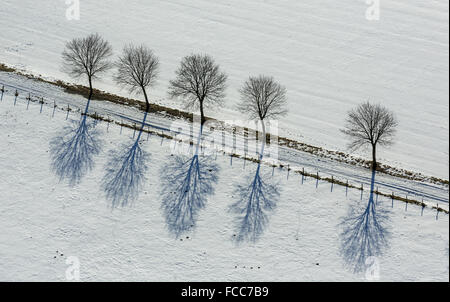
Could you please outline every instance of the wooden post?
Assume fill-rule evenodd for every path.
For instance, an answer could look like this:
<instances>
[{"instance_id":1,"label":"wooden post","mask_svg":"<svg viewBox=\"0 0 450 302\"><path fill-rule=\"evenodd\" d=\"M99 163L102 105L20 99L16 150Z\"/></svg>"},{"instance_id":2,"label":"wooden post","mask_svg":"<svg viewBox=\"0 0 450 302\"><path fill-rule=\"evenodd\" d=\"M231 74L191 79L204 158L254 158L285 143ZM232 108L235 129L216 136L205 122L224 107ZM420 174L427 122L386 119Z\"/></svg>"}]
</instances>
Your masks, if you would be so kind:
<instances>
[{"instance_id":1,"label":"wooden post","mask_svg":"<svg viewBox=\"0 0 450 302\"><path fill-rule=\"evenodd\" d=\"M245 169L246 165L246 160L247 154L245 150L244 155L244 162L243 169Z\"/></svg>"},{"instance_id":2,"label":"wooden post","mask_svg":"<svg viewBox=\"0 0 450 302\"><path fill-rule=\"evenodd\" d=\"M54 115L56 108L56 102L54 99L54 105L52 115L52 117L53 119Z\"/></svg>"},{"instance_id":3,"label":"wooden post","mask_svg":"<svg viewBox=\"0 0 450 302\"><path fill-rule=\"evenodd\" d=\"M346 198L348 195L348 191L349 183L347 178L346 185Z\"/></svg>"},{"instance_id":4,"label":"wooden post","mask_svg":"<svg viewBox=\"0 0 450 302\"><path fill-rule=\"evenodd\" d=\"M15 94L14 107L16 105L16 101L19 94L16 88Z\"/></svg>"},{"instance_id":5,"label":"wooden post","mask_svg":"<svg viewBox=\"0 0 450 302\"><path fill-rule=\"evenodd\" d=\"M66 120L67 120L69 115L70 110L70 106L68 103L67 108Z\"/></svg>"},{"instance_id":6,"label":"wooden post","mask_svg":"<svg viewBox=\"0 0 450 302\"><path fill-rule=\"evenodd\" d=\"M421 216L423 216L423 214L425 206L423 199L422 197L422 205L421 203L422 207L421 212Z\"/></svg>"},{"instance_id":7,"label":"wooden post","mask_svg":"<svg viewBox=\"0 0 450 302\"><path fill-rule=\"evenodd\" d=\"M378 194L379 192L378 187L377 185L376 192L376 205L378 202Z\"/></svg>"},{"instance_id":8,"label":"wooden post","mask_svg":"<svg viewBox=\"0 0 450 302\"><path fill-rule=\"evenodd\" d=\"M436 219L437 221L438 219L439 209L439 205L437 202L436 210L437 208Z\"/></svg>"},{"instance_id":9,"label":"wooden post","mask_svg":"<svg viewBox=\"0 0 450 302\"><path fill-rule=\"evenodd\" d=\"M363 192L364 188L363 190L363 184L361 184L361 194L360 198L362 201L363 196Z\"/></svg>"},{"instance_id":10,"label":"wooden post","mask_svg":"<svg viewBox=\"0 0 450 302\"><path fill-rule=\"evenodd\" d=\"M394 193L392 190L391 200L392 198L392 209L394 205Z\"/></svg>"},{"instance_id":11,"label":"wooden post","mask_svg":"<svg viewBox=\"0 0 450 302\"><path fill-rule=\"evenodd\" d=\"M319 173L317 170L316 175L316 190L318 187L319 180L320 178Z\"/></svg>"},{"instance_id":12,"label":"wooden post","mask_svg":"<svg viewBox=\"0 0 450 302\"><path fill-rule=\"evenodd\" d=\"M333 192L334 180L333 174L331 177L331 192Z\"/></svg>"}]
</instances>

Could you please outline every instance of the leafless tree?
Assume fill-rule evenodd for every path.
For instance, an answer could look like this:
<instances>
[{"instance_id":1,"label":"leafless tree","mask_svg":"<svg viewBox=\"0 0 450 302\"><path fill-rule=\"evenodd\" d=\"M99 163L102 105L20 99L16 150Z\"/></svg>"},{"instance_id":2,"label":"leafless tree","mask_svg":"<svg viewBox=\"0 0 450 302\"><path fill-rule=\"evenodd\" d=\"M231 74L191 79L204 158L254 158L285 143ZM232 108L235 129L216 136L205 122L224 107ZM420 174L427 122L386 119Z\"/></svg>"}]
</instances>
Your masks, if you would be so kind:
<instances>
[{"instance_id":1,"label":"leafless tree","mask_svg":"<svg viewBox=\"0 0 450 302\"><path fill-rule=\"evenodd\" d=\"M175 80L170 81L169 94L171 98L180 98L184 100L187 108L199 108L201 116L201 125L205 124L204 108L209 105L220 105L225 95L226 83L227 77L225 73L221 72L218 65L214 61L212 57L205 55L193 54L182 59L181 65L177 71Z\"/></svg>"},{"instance_id":2,"label":"leafless tree","mask_svg":"<svg viewBox=\"0 0 450 302\"><path fill-rule=\"evenodd\" d=\"M377 104L373 104L366 102L348 112L345 129L341 130L344 133L349 136L350 140L349 147L353 150L369 144L372 148L372 169L376 170L377 166L376 157L377 144L386 146L391 144L398 124L394 114L384 106Z\"/></svg>"},{"instance_id":3,"label":"leafless tree","mask_svg":"<svg viewBox=\"0 0 450 302\"><path fill-rule=\"evenodd\" d=\"M97 33L95 34L91 34L84 38L76 38L66 43L66 47L62 54L63 64L63 70L73 77L78 78L85 75L88 79L90 90L88 100L90 101L93 93L92 80L97 77L101 73L107 71L111 66L109 59L112 54L112 46Z\"/></svg>"},{"instance_id":4,"label":"leafless tree","mask_svg":"<svg viewBox=\"0 0 450 302\"><path fill-rule=\"evenodd\" d=\"M252 119L259 119L262 125L262 132L263 142L260 156L263 156L266 133L264 119L269 118L273 118L287 114L286 106L287 102L286 97L286 88L282 86L271 77L261 75L257 77L249 77L240 90L241 98L241 102L237 105L237 109L241 112L248 115Z\"/></svg>"},{"instance_id":5,"label":"leafless tree","mask_svg":"<svg viewBox=\"0 0 450 302\"><path fill-rule=\"evenodd\" d=\"M278 83L271 77L261 75L257 77L251 77L245 82L243 87L240 89L241 99L241 103L238 104L238 110L243 113L249 114L250 118L258 118L262 121L266 118L275 118L275 117L284 115L288 112L285 107L287 103L286 98L286 89Z\"/></svg>"},{"instance_id":6,"label":"leafless tree","mask_svg":"<svg viewBox=\"0 0 450 302\"><path fill-rule=\"evenodd\" d=\"M144 45L138 46L129 45L123 49L123 53L116 64L118 69L115 78L116 83L128 87L131 92L142 92L144 96L146 104L146 112L148 112L150 105L148 99L146 88L147 88L155 84L158 73L159 65L159 59L154 55L153 51Z\"/></svg>"}]
</instances>

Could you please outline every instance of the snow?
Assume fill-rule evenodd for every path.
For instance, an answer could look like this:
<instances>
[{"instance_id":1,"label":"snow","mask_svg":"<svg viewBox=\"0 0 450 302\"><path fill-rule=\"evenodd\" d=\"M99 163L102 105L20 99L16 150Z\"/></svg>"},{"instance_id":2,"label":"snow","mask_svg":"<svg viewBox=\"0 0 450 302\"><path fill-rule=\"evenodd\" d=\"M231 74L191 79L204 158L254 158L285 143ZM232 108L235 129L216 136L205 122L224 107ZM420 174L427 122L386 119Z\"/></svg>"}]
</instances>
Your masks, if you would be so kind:
<instances>
[{"instance_id":1,"label":"snow","mask_svg":"<svg viewBox=\"0 0 450 302\"><path fill-rule=\"evenodd\" d=\"M66 3L60 1L3 0L0 14L0 61L49 78L70 80L60 69L60 55L67 40L93 32L98 32L111 42L117 55L126 42L144 43L153 49L160 58L162 68L158 85L151 93L152 101L180 108L180 104L168 99L166 94L168 82L172 78L181 58L193 52L209 53L230 76L225 108L207 113L222 120L244 118L233 110L239 96L237 90L248 76L262 73L273 76L288 89L290 114L280 122L280 134L304 142L334 150L346 150L346 140L338 130L343 126L346 112L360 102L367 100L383 103L395 112L400 122L396 143L392 148L380 150L380 160L390 165L448 179L449 133L448 81L449 61L449 3L445 0L432 1L414 0L381 0L380 21L369 21L364 17L368 6L364 0L320 1L231 0L211 1L202 0L132 1L81 1L81 20L66 20ZM110 92L124 95L109 75L94 85ZM368 157L367 151L361 150L357 154Z\"/></svg>"},{"instance_id":2,"label":"snow","mask_svg":"<svg viewBox=\"0 0 450 302\"><path fill-rule=\"evenodd\" d=\"M204 208L199 211L195 229L176 237L166 224L161 194L162 174L172 160L170 142L155 136L142 136L140 147L149 154L146 178L137 198L130 206L112 209L100 185L102 178L110 167L108 163L110 151L118 152L134 143L132 130L115 125L97 124L96 129L101 135L101 152L93 158L95 164L74 187L70 186L68 181L61 181L51 170L52 156L49 142L60 134L63 128L80 119L79 113L71 112L67 121L65 112L56 109L54 118L52 106L44 106L41 114L39 103L31 102L28 109L24 100L20 98L14 107L14 96L6 93L0 105L0 190L1 194L0 225L0 279L8 281L65 281L68 257L76 257L80 262L80 281L365 281L365 270L354 273L352 266L348 267L340 249L342 224L352 208L362 214L370 196L364 195L362 201L358 190L350 190L346 198L344 187L335 186L331 192L329 183L320 183L317 189L313 180L307 178L302 186L299 175L291 174L288 179L286 170L276 169L273 178L269 166L262 166L264 180L279 187L280 194L274 210L269 212L267 225L257 242L247 241L237 244L233 239L238 230L235 224L237 214L229 209L240 198L235 192L239 184L245 184L246 176L254 175L256 165L235 158L231 167L229 157L219 155L214 162L219 168L213 194L208 197ZM390 199L379 198L376 206L378 214L387 210L387 219L382 224L391 235L386 234L387 245L381 245L382 255L378 255L381 281L448 281L448 250L449 226L448 215L440 213L436 221L436 211L426 208L421 217L421 208L409 205L406 212L404 203L395 201L392 209Z\"/></svg>"},{"instance_id":3,"label":"snow","mask_svg":"<svg viewBox=\"0 0 450 302\"><path fill-rule=\"evenodd\" d=\"M372 179L369 170L285 147L279 147L279 160L294 170L304 169L366 188L362 197L360 191L324 182L317 181L283 169L261 165L260 178L256 177L257 164L239 159L218 153L216 158L197 157L203 177L189 179L190 187L196 181L205 180L197 192L184 191L182 181L191 157L175 157L172 141L153 135L139 134L128 128L87 119L80 132L87 135L71 146L89 146L90 152L83 154L60 148L78 128L86 100L79 95L67 94L59 87L7 72L0 72L0 84L7 88L0 107L0 281L64 281L72 259L80 261L80 281L368 281L367 274L379 265L379 281L449 281L449 216L430 207L437 204L448 211L449 186L376 174L373 187L380 191L425 201L425 208L367 194ZM158 84L149 92L153 102L175 108L182 108L181 104L167 98L167 86L183 56L198 52L211 54L229 76L226 103L220 110L208 109L207 114L222 120L246 119L235 110L239 88L248 76L262 73L273 76L288 89L289 115L279 122L279 135L332 150L346 151L346 140L340 132L347 110L366 99L384 104L395 112L400 122L396 145L380 151L380 162L448 180L449 86L449 3L445 0L382 0L379 21L365 20L367 6L365 0L315 1L274 0L104 1L82 0L80 20L66 20L66 1L3 0L0 9L0 62L51 80L59 79L79 83L62 72L60 55L67 40L97 31L112 43L116 56L127 42L147 44L160 58L162 68ZM93 100L88 110L119 122L140 123L145 116L137 108ZM253 179L262 179L269 202L261 213L258 208L244 208ZM166 133L183 121L157 113L146 115L146 128ZM117 88L110 73L93 83L97 88L128 97L128 93ZM27 91L46 100L42 108L38 102L26 102ZM75 155L88 160L77 170L66 169L75 162ZM257 233L243 234L242 221L246 221ZM185 203L173 203L173 196L184 196ZM236 154L244 155L243 146L238 144ZM368 153L362 149L357 155L368 157ZM21 91L14 103L14 89ZM67 118L66 105L72 109ZM250 220L241 220L245 212ZM181 137L190 135L182 130Z\"/></svg>"}]
</instances>

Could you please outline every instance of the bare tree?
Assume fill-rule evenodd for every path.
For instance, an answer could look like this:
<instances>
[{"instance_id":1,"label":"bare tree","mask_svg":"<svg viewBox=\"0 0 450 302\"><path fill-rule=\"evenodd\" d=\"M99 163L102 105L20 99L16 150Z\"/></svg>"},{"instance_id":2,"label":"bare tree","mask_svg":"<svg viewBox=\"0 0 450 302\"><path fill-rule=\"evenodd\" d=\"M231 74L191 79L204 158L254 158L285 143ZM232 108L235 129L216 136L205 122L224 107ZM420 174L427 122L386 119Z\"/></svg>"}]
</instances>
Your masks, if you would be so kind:
<instances>
[{"instance_id":1,"label":"bare tree","mask_svg":"<svg viewBox=\"0 0 450 302\"><path fill-rule=\"evenodd\" d=\"M146 88L147 88L155 84L158 73L159 64L159 60L153 53L153 51L144 45L138 46L129 45L123 49L123 53L116 64L118 69L115 79L117 84L129 87L130 92L142 92L144 96L146 104L146 112L149 112L150 102L149 104Z\"/></svg>"},{"instance_id":2,"label":"bare tree","mask_svg":"<svg viewBox=\"0 0 450 302\"><path fill-rule=\"evenodd\" d=\"M227 77L225 73L221 72L218 65L214 62L213 58L207 55L201 55L196 54L182 58L181 65L177 71L175 80L170 81L169 94L171 98L182 98L185 102L187 108L199 108L201 116L201 125L205 124L204 108L208 105L220 105L225 95L226 83Z\"/></svg>"},{"instance_id":3,"label":"bare tree","mask_svg":"<svg viewBox=\"0 0 450 302\"><path fill-rule=\"evenodd\" d=\"M77 78L86 75L88 79L90 92L89 90L88 105L93 93L92 80L97 77L101 73L107 71L111 66L109 59L112 54L112 46L97 33L95 34L91 34L84 38L77 38L73 39L67 43L65 49L62 54L63 64L63 70L73 77Z\"/></svg>"},{"instance_id":4,"label":"bare tree","mask_svg":"<svg viewBox=\"0 0 450 302\"><path fill-rule=\"evenodd\" d=\"M258 118L262 121L266 118L272 118L284 115L288 112L285 107L287 103L286 98L286 89L278 83L271 77L261 75L257 77L250 77L244 84L240 91L242 101L238 105L238 110L243 113L249 114L251 118Z\"/></svg>"},{"instance_id":5,"label":"bare tree","mask_svg":"<svg viewBox=\"0 0 450 302\"><path fill-rule=\"evenodd\" d=\"M392 140L394 136L398 123L393 113L385 107L377 104L372 104L368 102L365 102L349 112L347 117L345 129L341 130L344 133L349 136L350 140L349 147L352 149L356 149L369 144L372 148L372 169L376 170L377 166L376 157L377 144L385 146L392 144Z\"/></svg>"},{"instance_id":6,"label":"bare tree","mask_svg":"<svg viewBox=\"0 0 450 302\"><path fill-rule=\"evenodd\" d=\"M287 105L286 92L286 88L282 86L271 77L261 75L257 77L249 77L240 90L241 98L241 102L237 105L237 109L241 112L248 115L251 119L259 119L262 125L263 143L261 150L260 156L263 157L266 133L264 119L269 118L273 118L287 114L286 105Z\"/></svg>"}]
</instances>

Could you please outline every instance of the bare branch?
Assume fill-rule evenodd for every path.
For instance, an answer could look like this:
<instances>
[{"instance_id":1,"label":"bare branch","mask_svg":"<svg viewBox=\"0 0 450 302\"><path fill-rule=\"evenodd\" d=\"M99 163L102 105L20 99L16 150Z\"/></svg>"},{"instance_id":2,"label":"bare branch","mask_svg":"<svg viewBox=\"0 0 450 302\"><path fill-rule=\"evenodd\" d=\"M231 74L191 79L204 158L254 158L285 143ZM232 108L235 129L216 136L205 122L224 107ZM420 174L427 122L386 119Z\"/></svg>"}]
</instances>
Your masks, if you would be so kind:
<instances>
[{"instance_id":1,"label":"bare branch","mask_svg":"<svg viewBox=\"0 0 450 302\"><path fill-rule=\"evenodd\" d=\"M112 46L98 34L92 34L84 38L76 38L68 42L65 49L62 54L63 64L63 70L74 78L77 78L83 75L88 75L89 82L99 74L108 70L111 66L109 59L112 54Z\"/></svg>"},{"instance_id":2,"label":"bare branch","mask_svg":"<svg viewBox=\"0 0 450 302\"><path fill-rule=\"evenodd\" d=\"M155 84L158 73L159 65L159 59L154 55L152 50L143 45L139 46L127 45L129 46L124 47L122 56L118 60L116 64L118 70L115 79L117 84L128 87L131 92L145 92L145 88L149 87Z\"/></svg>"},{"instance_id":3,"label":"bare branch","mask_svg":"<svg viewBox=\"0 0 450 302\"><path fill-rule=\"evenodd\" d=\"M199 55L197 54L188 56L182 59L180 68L176 71L176 78L177 79L170 81L169 96L173 98L181 98L185 103L185 108L199 108L203 111L203 104L206 106L221 104L225 95L226 83L227 77L225 73L221 72L218 65L214 62L213 58L207 55Z\"/></svg>"},{"instance_id":4,"label":"bare branch","mask_svg":"<svg viewBox=\"0 0 450 302\"><path fill-rule=\"evenodd\" d=\"M372 147L373 167L376 167L376 148L377 144L386 146L392 144L396 129L398 123L393 113L386 108L380 105L376 105L366 102L349 112L347 117L345 129L340 130L350 138L349 148L354 150L368 144Z\"/></svg>"},{"instance_id":5,"label":"bare branch","mask_svg":"<svg viewBox=\"0 0 450 302\"><path fill-rule=\"evenodd\" d=\"M348 114L346 128L341 131L349 136L351 140L350 145L354 147L359 147L365 144L375 145L378 143L384 145L388 145L392 143L392 140L395 133L395 129L398 124L393 113L386 108L380 105L374 105L368 102L359 105L356 109L351 110Z\"/></svg>"},{"instance_id":6,"label":"bare branch","mask_svg":"<svg viewBox=\"0 0 450 302\"><path fill-rule=\"evenodd\" d=\"M286 88L274 81L273 77L269 77L261 75L257 77L250 77L244 84L240 91L242 101L238 104L237 109L241 112L250 115L250 118L258 118L262 120L266 118L272 118L284 115L288 112L285 107L287 103L286 96Z\"/></svg>"}]
</instances>

